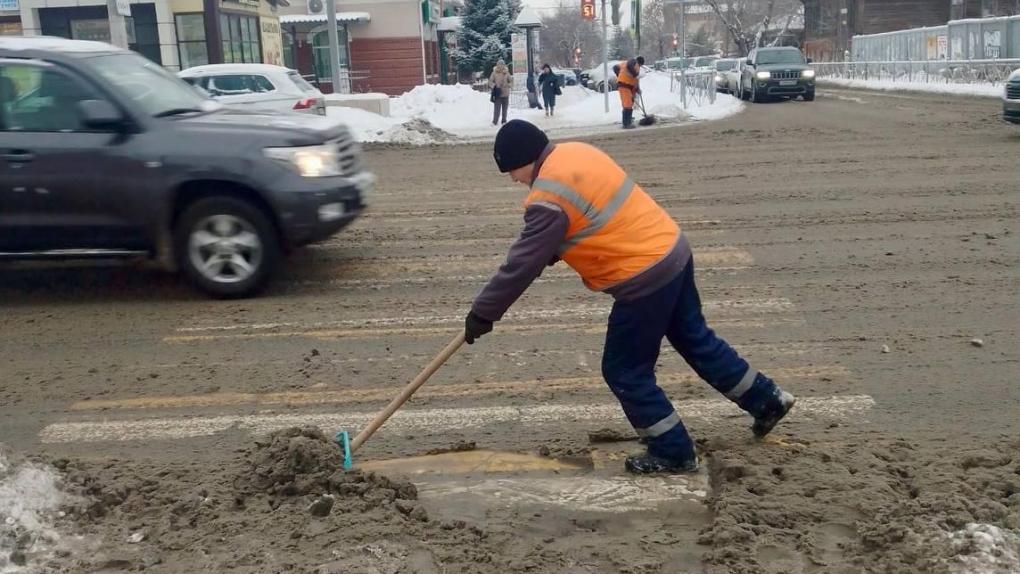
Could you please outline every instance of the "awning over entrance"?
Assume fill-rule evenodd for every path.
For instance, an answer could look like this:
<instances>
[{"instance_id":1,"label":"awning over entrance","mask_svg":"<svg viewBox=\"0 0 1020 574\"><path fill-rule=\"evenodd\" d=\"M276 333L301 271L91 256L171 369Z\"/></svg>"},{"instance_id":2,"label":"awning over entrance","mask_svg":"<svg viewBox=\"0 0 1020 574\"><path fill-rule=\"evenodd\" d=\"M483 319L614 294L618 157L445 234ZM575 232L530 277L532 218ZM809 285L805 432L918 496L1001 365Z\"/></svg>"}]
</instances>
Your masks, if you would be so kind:
<instances>
[{"instance_id":1,"label":"awning over entrance","mask_svg":"<svg viewBox=\"0 0 1020 574\"><path fill-rule=\"evenodd\" d=\"M297 14L299 15L283 15L279 17L280 23L285 24L318 23L325 23L328 19L326 14L306 15ZM370 14L366 12L338 12L335 19L339 22L369 22L371 18Z\"/></svg>"}]
</instances>

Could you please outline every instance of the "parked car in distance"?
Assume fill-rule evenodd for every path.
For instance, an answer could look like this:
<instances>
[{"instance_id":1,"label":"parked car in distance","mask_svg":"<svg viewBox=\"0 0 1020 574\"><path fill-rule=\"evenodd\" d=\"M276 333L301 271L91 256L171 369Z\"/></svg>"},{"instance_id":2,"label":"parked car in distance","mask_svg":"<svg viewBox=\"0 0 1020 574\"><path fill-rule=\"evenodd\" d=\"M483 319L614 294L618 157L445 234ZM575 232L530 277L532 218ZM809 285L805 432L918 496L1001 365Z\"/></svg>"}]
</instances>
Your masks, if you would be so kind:
<instances>
[{"instance_id":1,"label":"parked car in distance","mask_svg":"<svg viewBox=\"0 0 1020 574\"><path fill-rule=\"evenodd\" d=\"M690 65L690 70L696 72L703 72L714 71L714 62L720 58L717 56L701 56L703 57L698 57L693 60Z\"/></svg>"},{"instance_id":2,"label":"parked car in distance","mask_svg":"<svg viewBox=\"0 0 1020 574\"><path fill-rule=\"evenodd\" d=\"M553 73L560 77L560 86L573 86L578 84L578 79L576 74L573 70L558 68L552 68Z\"/></svg>"},{"instance_id":3,"label":"parked car in distance","mask_svg":"<svg viewBox=\"0 0 1020 574\"><path fill-rule=\"evenodd\" d=\"M216 64L189 68L178 73L183 80L204 90L214 98L228 106L243 107L257 110L288 111L326 115L325 97L319 90L307 82L298 72L283 67L263 64Z\"/></svg>"},{"instance_id":4,"label":"parked car in distance","mask_svg":"<svg viewBox=\"0 0 1020 574\"><path fill-rule=\"evenodd\" d=\"M715 71L715 81L717 92L736 94L738 90L741 59L728 58L716 60L714 67Z\"/></svg>"},{"instance_id":5,"label":"parked car in distance","mask_svg":"<svg viewBox=\"0 0 1020 574\"><path fill-rule=\"evenodd\" d=\"M0 259L151 258L167 269L182 271L199 288L219 298L253 295L274 275L285 252L332 236L360 215L376 178L362 166L360 149L345 126L322 117L233 109L210 100L159 65L135 53L101 43L38 37L0 37Z\"/></svg>"},{"instance_id":6,"label":"parked car in distance","mask_svg":"<svg viewBox=\"0 0 1020 574\"><path fill-rule=\"evenodd\" d=\"M794 47L767 47L752 50L744 64L740 82L742 99L759 102L769 98L790 98L801 97L806 101L813 101L815 97L815 71L811 69L800 50Z\"/></svg>"},{"instance_id":7,"label":"parked car in distance","mask_svg":"<svg viewBox=\"0 0 1020 574\"><path fill-rule=\"evenodd\" d=\"M1020 124L1020 69L1016 69L1009 77L1006 84L1003 96L1003 119L1008 122L1015 124Z\"/></svg>"},{"instance_id":8,"label":"parked car in distance","mask_svg":"<svg viewBox=\"0 0 1020 574\"><path fill-rule=\"evenodd\" d=\"M600 93L604 92L608 83L609 92L617 90L617 78L613 71L613 66L619 62L610 62L608 66L608 70L609 78L607 83L603 73L603 65L598 65L586 71L587 79L586 87Z\"/></svg>"}]
</instances>

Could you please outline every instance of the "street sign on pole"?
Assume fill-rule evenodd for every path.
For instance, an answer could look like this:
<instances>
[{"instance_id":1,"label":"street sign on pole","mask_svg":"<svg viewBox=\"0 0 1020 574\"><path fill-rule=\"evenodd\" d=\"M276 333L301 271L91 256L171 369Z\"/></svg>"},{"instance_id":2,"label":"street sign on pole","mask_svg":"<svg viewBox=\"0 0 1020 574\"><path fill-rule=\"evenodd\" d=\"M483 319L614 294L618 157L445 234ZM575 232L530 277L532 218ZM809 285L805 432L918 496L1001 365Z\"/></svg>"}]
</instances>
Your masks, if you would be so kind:
<instances>
[{"instance_id":1,"label":"street sign on pole","mask_svg":"<svg viewBox=\"0 0 1020 574\"><path fill-rule=\"evenodd\" d=\"M589 21L593 21L596 17L596 13L595 0L581 0L581 13L582 19Z\"/></svg>"}]
</instances>

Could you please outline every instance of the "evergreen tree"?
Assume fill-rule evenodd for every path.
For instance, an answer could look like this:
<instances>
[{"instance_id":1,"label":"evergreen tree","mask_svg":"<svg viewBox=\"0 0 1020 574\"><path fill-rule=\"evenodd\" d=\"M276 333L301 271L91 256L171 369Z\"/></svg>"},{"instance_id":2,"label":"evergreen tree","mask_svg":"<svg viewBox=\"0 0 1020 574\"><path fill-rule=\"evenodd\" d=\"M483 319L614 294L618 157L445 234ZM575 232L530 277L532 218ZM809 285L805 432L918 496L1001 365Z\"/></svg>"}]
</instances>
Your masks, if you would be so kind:
<instances>
[{"instance_id":1,"label":"evergreen tree","mask_svg":"<svg viewBox=\"0 0 1020 574\"><path fill-rule=\"evenodd\" d=\"M500 57L509 63L511 52L511 34L514 30L513 24L520 10L520 0L467 0L460 30L457 37L457 48L454 54L461 72L481 72L488 75Z\"/></svg>"},{"instance_id":2,"label":"evergreen tree","mask_svg":"<svg viewBox=\"0 0 1020 574\"><path fill-rule=\"evenodd\" d=\"M635 41L629 29L616 28L610 40L608 51L610 60L626 60L636 56L635 51Z\"/></svg>"}]
</instances>

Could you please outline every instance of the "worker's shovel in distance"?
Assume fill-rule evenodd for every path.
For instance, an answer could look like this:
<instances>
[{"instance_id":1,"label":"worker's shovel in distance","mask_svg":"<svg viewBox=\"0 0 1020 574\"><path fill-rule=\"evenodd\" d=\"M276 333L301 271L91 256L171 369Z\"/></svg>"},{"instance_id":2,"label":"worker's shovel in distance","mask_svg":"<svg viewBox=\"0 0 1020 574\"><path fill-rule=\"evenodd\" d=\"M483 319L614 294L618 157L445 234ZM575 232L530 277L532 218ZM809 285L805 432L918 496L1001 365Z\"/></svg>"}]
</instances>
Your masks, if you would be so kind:
<instances>
[{"instance_id":1,"label":"worker's shovel in distance","mask_svg":"<svg viewBox=\"0 0 1020 574\"><path fill-rule=\"evenodd\" d=\"M644 126L651 126L657 122L657 118L653 115L649 115L646 110L643 99L643 94L637 94L639 104L643 117L638 121L639 125Z\"/></svg>"},{"instance_id":2,"label":"worker's shovel in distance","mask_svg":"<svg viewBox=\"0 0 1020 574\"><path fill-rule=\"evenodd\" d=\"M344 457L343 466L344 470L350 470L353 466L352 456L399 408L403 406L418 389L451 357L455 354L465 341L465 334L462 330L400 393L371 421L367 427L351 440L348 431L342 430L337 433L336 440L342 447Z\"/></svg>"}]
</instances>

